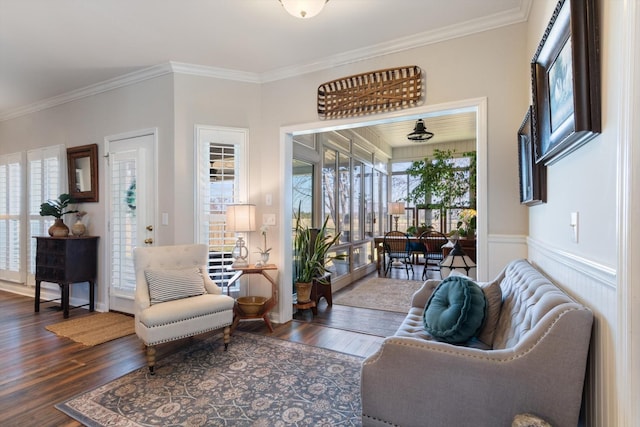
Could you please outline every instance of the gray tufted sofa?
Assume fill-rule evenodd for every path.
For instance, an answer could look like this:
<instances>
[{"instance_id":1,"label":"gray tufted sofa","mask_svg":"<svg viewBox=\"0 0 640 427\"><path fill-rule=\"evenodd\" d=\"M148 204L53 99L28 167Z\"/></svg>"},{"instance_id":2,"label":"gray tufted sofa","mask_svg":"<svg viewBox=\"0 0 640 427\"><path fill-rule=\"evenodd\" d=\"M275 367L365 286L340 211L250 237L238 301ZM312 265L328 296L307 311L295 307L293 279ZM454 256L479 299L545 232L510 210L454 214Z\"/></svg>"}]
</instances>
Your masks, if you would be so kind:
<instances>
[{"instance_id":1,"label":"gray tufted sofa","mask_svg":"<svg viewBox=\"0 0 640 427\"><path fill-rule=\"evenodd\" d=\"M414 294L411 309L395 336L386 338L380 350L366 359L362 367L362 422L364 426L509 426L516 415L523 413L534 414L546 420L555 427L577 426L593 318L591 311L575 301L546 278L525 260L517 260L510 263L498 277L503 299L491 348L475 339L461 346L435 341L424 331L422 317L425 304L440 281L429 280Z\"/></svg>"}]
</instances>

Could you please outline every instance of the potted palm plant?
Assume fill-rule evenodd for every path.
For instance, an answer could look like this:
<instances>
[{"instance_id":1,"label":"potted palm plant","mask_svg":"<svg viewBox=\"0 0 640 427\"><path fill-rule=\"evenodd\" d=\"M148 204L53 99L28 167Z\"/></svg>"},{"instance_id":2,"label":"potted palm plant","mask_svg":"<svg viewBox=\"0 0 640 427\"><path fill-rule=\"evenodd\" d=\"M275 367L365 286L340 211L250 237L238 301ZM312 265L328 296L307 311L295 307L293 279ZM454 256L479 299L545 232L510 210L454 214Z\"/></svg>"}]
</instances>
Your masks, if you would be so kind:
<instances>
[{"instance_id":1,"label":"potted palm plant","mask_svg":"<svg viewBox=\"0 0 640 427\"><path fill-rule=\"evenodd\" d=\"M294 255L294 281L296 288L298 302L306 302L310 300L311 289L314 278L321 283L325 283L322 278L328 271L326 267L326 263L328 259L344 259L344 255L339 255L329 258L328 253L330 249L339 239L341 233L337 233L334 237L328 234L327 227L329 216L326 217L322 225L319 229L315 229L307 227L302 224L299 206L295 219L295 233L293 245Z\"/></svg>"},{"instance_id":2,"label":"potted palm plant","mask_svg":"<svg viewBox=\"0 0 640 427\"><path fill-rule=\"evenodd\" d=\"M64 193L54 200L49 200L41 204L39 212L41 216L52 216L56 218L54 223L48 230L49 235L53 237L66 237L69 233L69 229L63 222L62 216L66 214L79 212L77 210L68 208L69 204L76 203L69 194Z\"/></svg>"}]
</instances>

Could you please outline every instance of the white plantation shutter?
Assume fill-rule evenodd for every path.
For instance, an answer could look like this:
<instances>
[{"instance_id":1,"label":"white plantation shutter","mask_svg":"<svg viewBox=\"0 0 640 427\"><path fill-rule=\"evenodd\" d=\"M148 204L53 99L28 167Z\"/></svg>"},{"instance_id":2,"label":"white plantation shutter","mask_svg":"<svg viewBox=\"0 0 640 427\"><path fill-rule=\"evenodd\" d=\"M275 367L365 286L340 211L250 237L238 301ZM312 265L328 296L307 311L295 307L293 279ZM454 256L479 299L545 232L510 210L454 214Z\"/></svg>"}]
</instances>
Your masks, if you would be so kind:
<instances>
[{"instance_id":1,"label":"white plantation shutter","mask_svg":"<svg viewBox=\"0 0 640 427\"><path fill-rule=\"evenodd\" d=\"M126 151L111 153L109 159L111 183L110 182L111 193L110 231L111 239L111 287L117 295L133 295L135 291L135 271L133 263L133 251L138 242L139 214L141 206L138 206L137 197L138 191L142 191L136 178L140 172L138 150Z\"/></svg>"},{"instance_id":2,"label":"white plantation shutter","mask_svg":"<svg viewBox=\"0 0 640 427\"><path fill-rule=\"evenodd\" d=\"M21 152L7 155L0 156L0 279L15 282L25 282L24 267L21 262L22 242L23 238L23 222L21 218L23 187L23 156Z\"/></svg>"},{"instance_id":3,"label":"white plantation shutter","mask_svg":"<svg viewBox=\"0 0 640 427\"><path fill-rule=\"evenodd\" d=\"M60 194L68 192L66 185L66 151L64 146L57 145L39 149L31 150L27 152L28 217L27 247L28 269L30 281L35 272L35 260L36 242L33 236L48 236L47 231L55 218L39 216L40 205L46 201L58 198Z\"/></svg>"},{"instance_id":4,"label":"white plantation shutter","mask_svg":"<svg viewBox=\"0 0 640 427\"><path fill-rule=\"evenodd\" d=\"M246 141L246 129L216 128L197 126L196 132L197 156L197 176L196 241L209 245L209 276L220 286L224 287L232 275L227 268L234 262L231 253L236 240L235 233L226 231L225 226L226 205L246 201L246 190L244 149Z\"/></svg>"}]
</instances>

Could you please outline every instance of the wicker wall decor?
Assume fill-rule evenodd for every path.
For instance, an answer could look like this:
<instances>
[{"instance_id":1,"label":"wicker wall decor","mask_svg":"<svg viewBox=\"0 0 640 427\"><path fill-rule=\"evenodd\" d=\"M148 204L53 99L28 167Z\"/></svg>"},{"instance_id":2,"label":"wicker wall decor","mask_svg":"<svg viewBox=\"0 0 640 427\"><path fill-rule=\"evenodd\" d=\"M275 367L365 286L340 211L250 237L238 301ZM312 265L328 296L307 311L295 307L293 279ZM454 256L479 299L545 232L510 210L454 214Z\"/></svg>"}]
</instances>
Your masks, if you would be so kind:
<instances>
[{"instance_id":1,"label":"wicker wall decor","mask_svg":"<svg viewBox=\"0 0 640 427\"><path fill-rule=\"evenodd\" d=\"M417 66L407 66L373 71L342 78L321 84L318 88L318 115L324 119L349 117L406 108L416 105L420 101L422 94L422 82L421 69Z\"/></svg>"}]
</instances>

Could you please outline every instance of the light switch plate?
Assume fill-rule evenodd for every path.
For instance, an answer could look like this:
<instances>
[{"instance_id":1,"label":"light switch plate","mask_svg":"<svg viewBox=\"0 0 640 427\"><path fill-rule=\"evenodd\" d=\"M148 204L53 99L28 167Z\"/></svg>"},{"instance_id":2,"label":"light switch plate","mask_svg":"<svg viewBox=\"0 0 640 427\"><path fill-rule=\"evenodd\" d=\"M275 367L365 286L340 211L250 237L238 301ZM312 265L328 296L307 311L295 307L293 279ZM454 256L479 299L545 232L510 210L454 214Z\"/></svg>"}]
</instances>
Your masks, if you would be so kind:
<instances>
[{"instance_id":1,"label":"light switch plate","mask_svg":"<svg viewBox=\"0 0 640 427\"><path fill-rule=\"evenodd\" d=\"M579 217L578 212L571 212L570 217L570 225L572 228L572 239L574 243L578 243L578 229Z\"/></svg>"}]
</instances>

